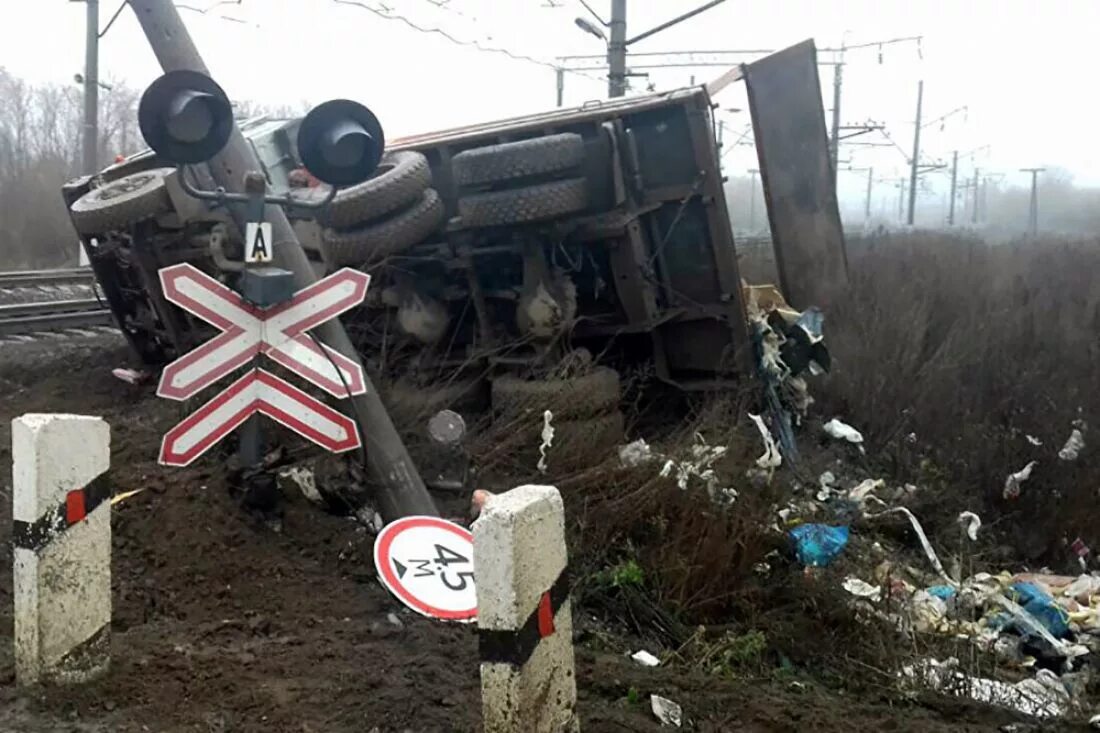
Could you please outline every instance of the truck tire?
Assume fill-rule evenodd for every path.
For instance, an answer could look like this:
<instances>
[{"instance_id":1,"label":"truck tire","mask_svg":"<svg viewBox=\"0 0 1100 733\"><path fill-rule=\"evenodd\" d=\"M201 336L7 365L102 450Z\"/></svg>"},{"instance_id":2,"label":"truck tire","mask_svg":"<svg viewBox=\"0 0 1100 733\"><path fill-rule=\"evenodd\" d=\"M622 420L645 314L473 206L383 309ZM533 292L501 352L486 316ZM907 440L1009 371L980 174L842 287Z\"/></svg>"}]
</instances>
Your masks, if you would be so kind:
<instances>
[{"instance_id":1,"label":"truck tire","mask_svg":"<svg viewBox=\"0 0 1100 733\"><path fill-rule=\"evenodd\" d=\"M497 226L535 222L550 219L584 210L588 205L587 184L585 178L575 178L538 185L467 196L458 200L458 212L465 227L472 228Z\"/></svg>"},{"instance_id":2,"label":"truck tire","mask_svg":"<svg viewBox=\"0 0 1100 733\"><path fill-rule=\"evenodd\" d=\"M501 415L512 416L530 412L552 411L555 417L563 419L585 418L617 410L620 399L620 378L618 372L606 367L596 367L591 372L575 378L534 381L510 375L503 375L493 379L491 386L491 401L494 411Z\"/></svg>"},{"instance_id":3,"label":"truck tire","mask_svg":"<svg viewBox=\"0 0 1100 733\"><path fill-rule=\"evenodd\" d=\"M164 179L175 172L175 168L159 168L132 174L91 190L72 204L70 212L74 226L80 234L89 235L124 229L137 222L171 211L171 205Z\"/></svg>"},{"instance_id":4,"label":"truck tire","mask_svg":"<svg viewBox=\"0 0 1100 733\"><path fill-rule=\"evenodd\" d=\"M387 219L356 229L345 231L326 230L324 236L330 265L335 267L344 266L357 267L400 252L422 241L438 229L444 221L445 211L443 203L436 191L430 188L423 191L415 204Z\"/></svg>"},{"instance_id":5,"label":"truck tire","mask_svg":"<svg viewBox=\"0 0 1100 733\"><path fill-rule=\"evenodd\" d=\"M585 153L583 137L573 133L564 133L531 139L476 148L459 153L452 158L454 180L458 186L473 186L508 181L524 177L555 173L576 168L581 165Z\"/></svg>"},{"instance_id":6,"label":"truck tire","mask_svg":"<svg viewBox=\"0 0 1100 733\"><path fill-rule=\"evenodd\" d=\"M382 392L383 402L391 412L394 421L400 424L408 424L419 420L426 423L429 418L441 410L450 409L466 417L471 414L483 412L488 405L488 391L484 379L457 379L451 382L440 385L422 386L410 381L400 380L389 384Z\"/></svg>"},{"instance_id":7,"label":"truck tire","mask_svg":"<svg viewBox=\"0 0 1100 733\"><path fill-rule=\"evenodd\" d=\"M328 209L328 225L337 228L344 228L378 219L417 201L420 196L431 184L431 174L427 158L420 153L412 151L395 151L384 154L374 175L368 180L338 192Z\"/></svg>"},{"instance_id":8,"label":"truck tire","mask_svg":"<svg viewBox=\"0 0 1100 733\"><path fill-rule=\"evenodd\" d=\"M625 422L623 414L618 410L604 415L576 420L552 420L554 435L551 448L547 451L547 460L550 471L570 471L589 466L597 465L614 453L615 448L623 443L625 432Z\"/></svg>"}]
</instances>

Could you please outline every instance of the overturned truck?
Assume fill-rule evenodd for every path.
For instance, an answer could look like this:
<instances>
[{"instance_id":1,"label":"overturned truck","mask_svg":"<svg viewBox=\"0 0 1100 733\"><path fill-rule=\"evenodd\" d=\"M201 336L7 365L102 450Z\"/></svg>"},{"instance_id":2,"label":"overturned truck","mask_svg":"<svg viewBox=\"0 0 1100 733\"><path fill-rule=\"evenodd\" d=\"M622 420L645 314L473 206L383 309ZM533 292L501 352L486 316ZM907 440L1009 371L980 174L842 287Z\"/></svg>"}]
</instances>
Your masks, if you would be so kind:
<instances>
[{"instance_id":1,"label":"overturned truck","mask_svg":"<svg viewBox=\"0 0 1100 733\"><path fill-rule=\"evenodd\" d=\"M500 402L547 392L568 394L574 412L595 411L618 399L618 378L609 368L589 365L584 376L563 379L561 365L594 360L611 365L649 363L658 379L687 391L722 388L751 366L742 287L723 188L711 93L742 77L747 82L782 287L793 302L822 297L821 282L836 284L842 275L843 245L827 148L813 43L807 42L724 75L715 85L612 101L390 141L373 178L339 192L322 213L290 209L292 224L318 276L349 265L373 276L366 303L344 321L364 360L392 389L423 398L423 385L446 381L449 397L435 406L480 393L489 379ZM186 173L204 188L213 188L204 164L175 169L148 150L65 186L63 194L100 286L124 334L144 361L154 367L182 354L207 337L206 326L164 300L157 273L162 268L186 261L231 285L243 267L242 233L223 206L188 196L179 178ZM239 125L261 162L269 189L315 203L328 193L302 166L294 143L300 119L257 119Z\"/></svg>"}]
</instances>

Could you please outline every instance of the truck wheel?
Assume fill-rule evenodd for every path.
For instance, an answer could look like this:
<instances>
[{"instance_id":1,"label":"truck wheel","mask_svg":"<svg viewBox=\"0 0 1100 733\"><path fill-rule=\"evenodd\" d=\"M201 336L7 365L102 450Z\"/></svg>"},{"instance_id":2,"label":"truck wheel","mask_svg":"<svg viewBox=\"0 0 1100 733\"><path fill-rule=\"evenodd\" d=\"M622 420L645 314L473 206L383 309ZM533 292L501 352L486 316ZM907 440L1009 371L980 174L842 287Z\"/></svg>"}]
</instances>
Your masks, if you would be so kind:
<instances>
[{"instance_id":1,"label":"truck wheel","mask_svg":"<svg viewBox=\"0 0 1100 733\"><path fill-rule=\"evenodd\" d=\"M623 414L617 410L608 414L584 419L552 421L554 436L552 445L547 452L547 460L550 471L571 471L588 466L597 465L613 452L615 448L623 443L625 431Z\"/></svg>"},{"instance_id":2,"label":"truck wheel","mask_svg":"<svg viewBox=\"0 0 1100 733\"><path fill-rule=\"evenodd\" d=\"M410 151L394 151L385 154L373 176L368 180L338 192L328 210L328 225L337 228L343 228L380 218L417 201L422 192L431 186L431 175L427 158L418 152Z\"/></svg>"},{"instance_id":3,"label":"truck wheel","mask_svg":"<svg viewBox=\"0 0 1100 733\"><path fill-rule=\"evenodd\" d=\"M132 174L90 191L73 203L70 209L71 218L78 233L88 235L123 229L134 223L171 211L171 204L165 184L165 178L176 171L172 168L159 168Z\"/></svg>"},{"instance_id":4,"label":"truck wheel","mask_svg":"<svg viewBox=\"0 0 1100 733\"><path fill-rule=\"evenodd\" d=\"M330 266L352 266L357 267L400 252L422 241L438 229L444 221L445 211L443 203L436 191L430 188L423 191L415 204L387 219L360 228L347 231L326 230L324 236Z\"/></svg>"},{"instance_id":5,"label":"truck wheel","mask_svg":"<svg viewBox=\"0 0 1100 733\"><path fill-rule=\"evenodd\" d=\"M535 222L554 218L584 210L588 205L587 182L583 177L521 188L504 190L468 196L458 200L458 212L464 226L471 228Z\"/></svg>"},{"instance_id":6,"label":"truck wheel","mask_svg":"<svg viewBox=\"0 0 1100 733\"><path fill-rule=\"evenodd\" d=\"M457 379L451 382L440 385L420 386L411 381L401 380L392 383L382 390L382 398L394 421L403 426L413 425L419 421L424 423L437 412L446 409L453 410L467 417L471 414L483 412L488 403L485 379Z\"/></svg>"},{"instance_id":7,"label":"truck wheel","mask_svg":"<svg viewBox=\"0 0 1100 733\"><path fill-rule=\"evenodd\" d=\"M459 153L452 158L454 181L460 186L469 186L500 182L531 176L561 172L579 167L584 159L584 140L579 134L565 133L477 148Z\"/></svg>"},{"instance_id":8,"label":"truck wheel","mask_svg":"<svg viewBox=\"0 0 1100 733\"><path fill-rule=\"evenodd\" d=\"M504 416L551 410L556 418L567 419L584 418L618 409L620 397L620 376L615 370L605 367L596 367L590 373L574 378L533 381L510 375L503 375L493 379L491 387L491 400L494 411Z\"/></svg>"}]
</instances>

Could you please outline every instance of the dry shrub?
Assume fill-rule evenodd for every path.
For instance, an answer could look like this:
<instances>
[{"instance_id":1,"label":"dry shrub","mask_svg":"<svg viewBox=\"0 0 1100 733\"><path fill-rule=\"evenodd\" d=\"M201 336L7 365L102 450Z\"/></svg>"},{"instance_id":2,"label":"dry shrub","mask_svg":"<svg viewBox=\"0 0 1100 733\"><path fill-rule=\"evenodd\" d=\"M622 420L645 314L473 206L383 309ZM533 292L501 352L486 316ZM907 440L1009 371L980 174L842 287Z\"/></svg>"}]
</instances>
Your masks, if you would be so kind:
<instances>
[{"instance_id":1,"label":"dry shrub","mask_svg":"<svg viewBox=\"0 0 1100 733\"><path fill-rule=\"evenodd\" d=\"M1036 241L996 245L937 234L921 233L850 241L851 288L846 298L829 312L828 336L835 367L821 401L827 413L843 415L865 433L873 456L899 479L918 480L942 490L930 494L943 517L931 517L932 529L947 522L947 514L965 507L990 512L986 523L1006 514L1019 550L1033 558L1054 553L1064 539L1080 535L1094 547L1100 545L1100 506L1094 498L1100 472L1087 453L1074 465L1058 461L1056 455L1076 419L1100 416L1100 391L1096 390L1096 364L1100 349L1100 281L1094 276L1100 263L1098 242ZM1034 458L1041 464L1019 500L1010 504L1001 497L1005 476ZM1027 434L1044 441L1041 449L1030 445Z\"/></svg>"}]
</instances>

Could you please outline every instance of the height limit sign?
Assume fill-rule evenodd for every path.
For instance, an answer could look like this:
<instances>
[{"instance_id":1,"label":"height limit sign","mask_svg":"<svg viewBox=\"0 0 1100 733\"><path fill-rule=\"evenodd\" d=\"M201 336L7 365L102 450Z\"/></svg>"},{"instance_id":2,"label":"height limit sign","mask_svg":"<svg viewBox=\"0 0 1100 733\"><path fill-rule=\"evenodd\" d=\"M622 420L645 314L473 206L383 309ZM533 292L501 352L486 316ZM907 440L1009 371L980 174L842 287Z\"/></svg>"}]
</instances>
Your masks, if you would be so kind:
<instances>
[{"instance_id":1,"label":"height limit sign","mask_svg":"<svg viewBox=\"0 0 1100 733\"><path fill-rule=\"evenodd\" d=\"M270 222L248 222L246 226L245 249L245 261L250 264L259 263L268 263L272 261L273 255L272 226Z\"/></svg>"},{"instance_id":2,"label":"height limit sign","mask_svg":"<svg viewBox=\"0 0 1100 733\"><path fill-rule=\"evenodd\" d=\"M375 565L382 583L405 605L423 615L447 621L471 622L477 619L477 596L474 582L473 539L469 530L450 522L431 516L413 516L391 522L379 533L374 546Z\"/></svg>"}]
</instances>

